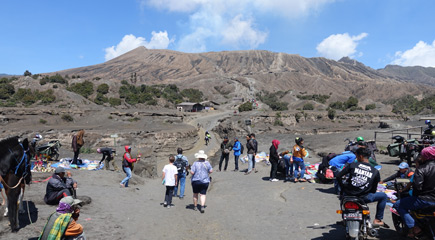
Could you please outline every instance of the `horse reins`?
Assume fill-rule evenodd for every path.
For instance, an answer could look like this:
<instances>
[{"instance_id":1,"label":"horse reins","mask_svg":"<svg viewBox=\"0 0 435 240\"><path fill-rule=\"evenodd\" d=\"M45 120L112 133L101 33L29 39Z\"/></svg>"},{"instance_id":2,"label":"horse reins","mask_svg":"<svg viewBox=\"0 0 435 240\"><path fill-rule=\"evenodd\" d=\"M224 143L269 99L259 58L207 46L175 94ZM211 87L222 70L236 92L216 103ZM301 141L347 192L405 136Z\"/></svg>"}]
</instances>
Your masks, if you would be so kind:
<instances>
[{"instance_id":1,"label":"horse reins","mask_svg":"<svg viewBox=\"0 0 435 240\"><path fill-rule=\"evenodd\" d=\"M26 163L26 169L28 164L27 158L27 154L26 154L29 149L25 150L22 144L20 143L19 143L23 150L23 155L20 161L16 160L18 159L16 157L15 159L18 164L15 170L15 175L16 175L19 168L23 161L27 162ZM0 180L6 187L10 189L14 189L18 187L21 183L21 182L26 175L27 177L27 172L25 168L23 175L19 180L17 184L13 187L10 187L6 182L0 174ZM10 149L8 150L12 153L13 153Z\"/></svg>"}]
</instances>

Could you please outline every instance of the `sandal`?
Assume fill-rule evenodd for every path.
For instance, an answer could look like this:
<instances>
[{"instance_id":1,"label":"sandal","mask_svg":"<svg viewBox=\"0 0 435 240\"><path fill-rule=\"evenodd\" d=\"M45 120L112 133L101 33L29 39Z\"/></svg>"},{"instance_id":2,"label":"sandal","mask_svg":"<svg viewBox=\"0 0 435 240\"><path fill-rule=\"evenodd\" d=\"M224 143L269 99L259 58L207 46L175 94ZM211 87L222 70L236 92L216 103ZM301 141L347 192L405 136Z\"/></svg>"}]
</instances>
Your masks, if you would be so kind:
<instances>
[{"instance_id":1,"label":"sandal","mask_svg":"<svg viewBox=\"0 0 435 240\"><path fill-rule=\"evenodd\" d=\"M306 182L308 181L304 179L300 179L299 182Z\"/></svg>"}]
</instances>

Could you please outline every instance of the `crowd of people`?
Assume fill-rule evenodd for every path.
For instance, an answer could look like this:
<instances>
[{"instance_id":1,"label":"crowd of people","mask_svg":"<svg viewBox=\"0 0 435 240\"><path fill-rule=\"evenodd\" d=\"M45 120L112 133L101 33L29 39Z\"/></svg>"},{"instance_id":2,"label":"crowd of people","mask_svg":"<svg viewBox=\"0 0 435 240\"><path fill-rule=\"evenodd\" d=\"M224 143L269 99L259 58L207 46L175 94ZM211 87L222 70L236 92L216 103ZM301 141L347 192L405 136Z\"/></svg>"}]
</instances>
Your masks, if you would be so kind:
<instances>
[{"instance_id":1,"label":"crowd of people","mask_svg":"<svg viewBox=\"0 0 435 240\"><path fill-rule=\"evenodd\" d=\"M428 206L435 206L435 147L424 148L414 172L406 162L401 162L396 173L382 180L371 152L364 143L363 139L359 137L355 148L340 154L335 154L322 163L325 168L331 169L335 178L335 187L337 194L361 197L366 203L377 202L375 218L373 222L375 226L389 227L383 220L387 197L385 193L376 191L379 183L385 183L398 178L404 178L411 179L409 186L413 188L413 193L410 197L401 199L394 204L410 231L409 237L417 236L421 231L409 213L410 210L416 210ZM61 167L57 167L47 184L44 199L46 204L58 206L55 212L51 214L41 234L39 239L53 239L60 236L66 239L86 239L82 225L77 223L80 213L80 207L81 201L76 197L77 182L72 177L72 173ZM162 170L162 183L165 187L163 206L170 209L173 205L172 201L173 197L184 198L186 179L190 173L193 198L192 210L205 212L207 191L212 180L210 175L214 170L203 149L194 154L196 160L192 165L183 153L183 149L179 147L176 154L169 156L168 163ZM285 177L285 181L304 182L305 164L304 159L309 155L304 146L304 138L296 137L292 150L279 151L280 141L274 138L269 149L270 173L269 178L271 182L278 182L278 170L280 162L284 161L284 169L280 171ZM233 150L234 160L234 171L239 171L238 161L244 150L247 149L248 166L245 175L258 171L255 168L255 157L258 151L258 143L253 133L246 136L246 143L242 144L236 136L233 143L225 136L220 146L220 156L217 171L227 171L231 152ZM135 159L131 154L132 148L125 145L122 163L122 168L126 176L120 183L121 188L128 187L134 164L141 159L140 153ZM103 155L100 163L105 162L106 170L110 169L110 162L116 172L118 169L114 160L115 149L107 148L97 148L97 152ZM78 134L73 136L73 141L72 145L74 153L73 162L77 162L79 150L83 145L84 130L80 130ZM6 203L0 182L0 190L3 199L2 206ZM211 139L209 132L206 139Z\"/></svg>"}]
</instances>

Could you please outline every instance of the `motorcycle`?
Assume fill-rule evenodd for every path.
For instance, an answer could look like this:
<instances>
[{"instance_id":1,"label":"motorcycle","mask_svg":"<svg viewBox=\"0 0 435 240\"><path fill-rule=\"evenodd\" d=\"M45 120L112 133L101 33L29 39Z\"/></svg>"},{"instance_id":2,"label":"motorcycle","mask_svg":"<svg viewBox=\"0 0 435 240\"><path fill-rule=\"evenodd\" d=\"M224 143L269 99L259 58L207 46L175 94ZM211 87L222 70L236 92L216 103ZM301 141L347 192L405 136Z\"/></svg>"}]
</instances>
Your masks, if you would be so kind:
<instances>
[{"instance_id":1,"label":"motorcycle","mask_svg":"<svg viewBox=\"0 0 435 240\"><path fill-rule=\"evenodd\" d=\"M337 210L337 214L342 214L343 223L346 228L346 239L366 239L368 236L373 237L378 237L378 229L374 228L370 220L370 211L368 206L361 198L353 196L342 196L340 202L341 210Z\"/></svg>"},{"instance_id":2,"label":"motorcycle","mask_svg":"<svg viewBox=\"0 0 435 240\"><path fill-rule=\"evenodd\" d=\"M396 135L398 136L394 136L391 138L395 141L394 142L391 146L398 146L398 155L400 159L401 162L406 160L409 166L412 166L412 162L415 162L418 156L419 152L419 148L418 141L414 139L406 140L402 136Z\"/></svg>"},{"instance_id":3,"label":"motorcycle","mask_svg":"<svg viewBox=\"0 0 435 240\"><path fill-rule=\"evenodd\" d=\"M413 211L410 211L411 216L414 218L416 225L422 229L422 234L429 239L435 239L435 206L428 207ZM397 206L393 205L390 209L392 216L393 224L396 230L399 234L403 236L407 236L410 230L404 222L402 218L398 212ZM410 195L406 192L401 193L401 189L403 189L404 183L409 183L409 179L396 179L395 186L396 190L398 193L397 195L398 199L403 198Z\"/></svg>"},{"instance_id":4,"label":"motorcycle","mask_svg":"<svg viewBox=\"0 0 435 240\"><path fill-rule=\"evenodd\" d=\"M57 161L59 158L59 150L61 146L61 144L59 140L53 140L51 141L50 141L46 144L40 146L36 146L35 150L36 152L36 157L43 155L47 156L47 158L49 158L52 160Z\"/></svg>"}]
</instances>

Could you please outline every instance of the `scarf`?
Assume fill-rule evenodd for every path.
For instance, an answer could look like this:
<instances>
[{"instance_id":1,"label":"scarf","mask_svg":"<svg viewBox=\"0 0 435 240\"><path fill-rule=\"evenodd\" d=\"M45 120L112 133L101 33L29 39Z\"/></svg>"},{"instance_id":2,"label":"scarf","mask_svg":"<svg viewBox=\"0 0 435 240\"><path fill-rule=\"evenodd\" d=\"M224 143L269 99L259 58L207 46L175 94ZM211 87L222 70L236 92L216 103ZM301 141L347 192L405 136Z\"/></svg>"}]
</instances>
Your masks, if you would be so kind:
<instances>
[{"instance_id":1,"label":"scarf","mask_svg":"<svg viewBox=\"0 0 435 240\"><path fill-rule=\"evenodd\" d=\"M66 213L61 215L55 220L55 222L52 228L49 233L47 240L60 240L63 236L66 230L71 218L72 214L70 213Z\"/></svg>"},{"instance_id":2,"label":"scarf","mask_svg":"<svg viewBox=\"0 0 435 240\"><path fill-rule=\"evenodd\" d=\"M280 141L275 139L272 141L272 143L276 150L278 150L278 145L279 147Z\"/></svg>"}]
</instances>

